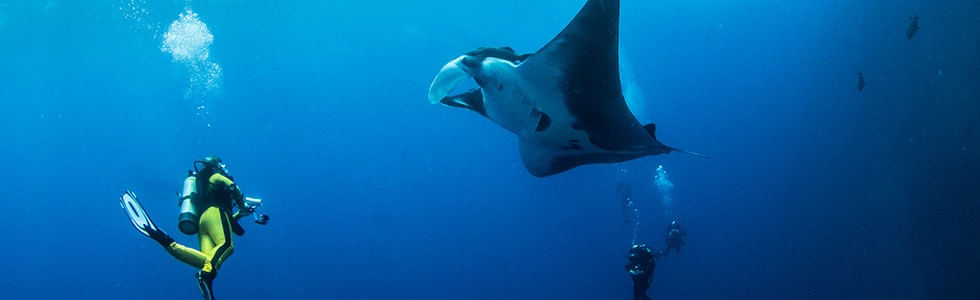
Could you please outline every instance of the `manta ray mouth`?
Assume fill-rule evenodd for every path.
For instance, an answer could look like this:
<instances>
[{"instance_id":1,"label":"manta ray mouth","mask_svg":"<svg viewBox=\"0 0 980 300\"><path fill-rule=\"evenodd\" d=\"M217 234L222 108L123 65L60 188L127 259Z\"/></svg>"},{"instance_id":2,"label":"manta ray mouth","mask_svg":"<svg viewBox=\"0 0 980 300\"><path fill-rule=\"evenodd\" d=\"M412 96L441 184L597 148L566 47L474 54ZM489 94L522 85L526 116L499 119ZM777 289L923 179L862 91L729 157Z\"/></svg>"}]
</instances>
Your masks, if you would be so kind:
<instances>
[{"instance_id":1,"label":"manta ray mouth","mask_svg":"<svg viewBox=\"0 0 980 300\"><path fill-rule=\"evenodd\" d=\"M466 55L462 55L444 65L440 71L433 80L428 93L429 102L433 104L438 103L448 96L466 80L472 78L472 75L468 72L464 62ZM457 97L463 94L458 94L451 97Z\"/></svg>"}]
</instances>

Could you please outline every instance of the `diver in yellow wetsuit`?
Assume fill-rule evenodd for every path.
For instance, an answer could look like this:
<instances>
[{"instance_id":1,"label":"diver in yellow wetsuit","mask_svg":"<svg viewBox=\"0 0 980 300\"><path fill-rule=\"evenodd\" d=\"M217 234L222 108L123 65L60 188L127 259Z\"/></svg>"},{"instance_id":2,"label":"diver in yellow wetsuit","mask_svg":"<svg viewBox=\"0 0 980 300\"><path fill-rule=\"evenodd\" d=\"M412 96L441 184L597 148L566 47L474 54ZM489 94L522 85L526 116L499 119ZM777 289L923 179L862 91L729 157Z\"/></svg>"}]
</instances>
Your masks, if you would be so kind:
<instances>
[{"instance_id":1,"label":"diver in yellow wetsuit","mask_svg":"<svg viewBox=\"0 0 980 300\"><path fill-rule=\"evenodd\" d=\"M203 295L205 299L215 299L211 290L212 283L221 265L235 251L231 233L241 235L245 232L238 223L239 219L254 213L255 207L245 205L245 197L230 175L219 157L212 155L194 163L197 170L197 163L204 166L191 176L195 176L197 194L192 196L197 204L196 210L200 215L197 223L196 230L200 244L200 250L185 246L175 242L171 237L161 230L152 228L144 228L150 236L164 247L166 251L179 260L200 270L196 275ZM193 234L184 228L185 224L181 224L181 229L184 233ZM238 207L238 211L232 214L233 205Z\"/></svg>"}]
</instances>

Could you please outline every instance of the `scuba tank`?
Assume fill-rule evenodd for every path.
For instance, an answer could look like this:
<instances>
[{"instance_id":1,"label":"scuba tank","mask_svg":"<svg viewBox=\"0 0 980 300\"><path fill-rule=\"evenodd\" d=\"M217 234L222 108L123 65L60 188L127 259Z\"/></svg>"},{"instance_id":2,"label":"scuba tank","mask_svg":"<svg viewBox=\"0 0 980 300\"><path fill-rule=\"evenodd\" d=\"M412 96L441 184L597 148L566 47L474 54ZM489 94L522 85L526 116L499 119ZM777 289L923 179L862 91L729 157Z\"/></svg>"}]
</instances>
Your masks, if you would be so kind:
<instances>
[{"instance_id":1,"label":"scuba tank","mask_svg":"<svg viewBox=\"0 0 980 300\"><path fill-rule=\"evenodd\" d=\"M180 213L178 216L178 226L181 232L188 235L193 235L198 233L198 226L200 216L197 207L199 194L197 190L196 178L197 174L192 172L188 171L188 175L184 182L178 204L180 208Z\"/></svg>"}]
</instances>

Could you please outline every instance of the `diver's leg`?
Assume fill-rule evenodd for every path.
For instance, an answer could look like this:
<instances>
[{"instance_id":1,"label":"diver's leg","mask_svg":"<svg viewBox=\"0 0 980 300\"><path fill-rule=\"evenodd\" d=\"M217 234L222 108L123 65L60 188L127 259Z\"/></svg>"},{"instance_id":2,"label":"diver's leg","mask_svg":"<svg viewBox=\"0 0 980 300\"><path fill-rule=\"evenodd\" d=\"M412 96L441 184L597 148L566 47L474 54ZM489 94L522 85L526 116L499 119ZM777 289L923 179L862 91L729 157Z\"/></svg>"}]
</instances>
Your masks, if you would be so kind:
<instances>
[{"instance_id":1,"label":"diver's leg","mask_svg":"<svg viewBox=\"0 0 980 300\"><path fill-rule=\"evenodd\" d=\"M201 293L204 300L215 300L213 291L212 286L213 277L206 277L204 272L199 272L195 274L195 276L198 282Z\"/></svg>"},{"instance_id":2,"label":"diver's leg","mask_svg":"<svg viewBox=\"0 0 980 300\"><path fill-rule=\"evenodd\" d=\"M214 247L215 247L213 239L211 237L206 231L202 230L198 236L200 248L201 252L206 254L211 252Z\"/></svg>"},{"instance_id":3,"label":"diver's leg","mask_svg":"<svg viewBox=\"0 0 980 300\"><path fill-rule=\"evenodd\" d=\"M197 268L201 268L207 259L203 253L192 248L189 248L174 241L174 239L161 230L152 225L145 225L140 229L149 237L153 239L161 245L168 253L176 258L180 261Z\"/></svg>"},{"instance_id":4,"label":"diver's leg","mask_svg":"<svg viewBox=\"0 0 980 300\"><path fill-rule=\"evenodd\" d=\"M641 300L644 292L640 286L640 283L639 283L634 280L633 289L633 299L636 300Z\"/></svg>"},{"instance_id":5,"label":"diver's leg","mask_svg":"<svg viewBox=\"0 0 980 300\"><path fill-rule=\"evenodd\" d=\"M646 276L639 276L633 277L633 300L640 300L651 299L645 294L650 286L650 282Z\"/></svg>"},{"instance_id":6,"label":"diver's leg","mask_svg":"<svg viewBox=\"0 0 980 300\"><path fill-rule=\"evenodd\" d=\"M169 253L180 261L185 263L195 268L199 269L203 268L207 259L204 253L192 248L187 247L173 241L169 246L165 247L168 253Z\"/></svg>"},{"instance_id":7,"label":"diver's leg","mask_svg":"<svg viewBox=\"0 0 980 300\"><path fill-rule=\"evenodd\" d=\"M233 252L230 219L227 214L216 207L210 207L201 215L199 239L204 254L206 259L196 276L202 295L205 300L213 300L214 296L212 287L212 283L222 262Z\"/></svg>"},{"instance_id":8,"label":"diver's leg","mask_svg":"<svg viewBox=\"0 0 980 300\"><path fill-rule=\"evenodd\" d=\"M158 242L170 254L180 261L192 266L192 267L199 268L203 265L206 260L205 255L196 249L190 248L175 242L172 238L161 230L149 227L142 228L147 231L148 236Z\"/></svg>"},{"instance_id":9,"label":"diver's leg","mask_svg":"<svg viewBox=\"0 0 980 300\"><path fill-rule=\"evenodd\" d=\"M646 276L644 283L642 294L641 296L643 300L651 300L651 299L647 294L647 292L651 285L652 281L652 273L648 273L644 275Z\"/></svg>"},{"instance_id":10,"label":"diver's leg","mask_svg":"<svg viewBox=\"0 0 980 300\"><path fill-rule=\"evenodd\" d=\"M202 238L201 243L203 252L207 259L202 268L203 272L213 272L220 268L220 266L234 251L231 233L232 233L230 219L227 214L216 207L210 207L201 215L201 226L202 236L207 236L207 239Z\"/></svg>"}]
</instances>

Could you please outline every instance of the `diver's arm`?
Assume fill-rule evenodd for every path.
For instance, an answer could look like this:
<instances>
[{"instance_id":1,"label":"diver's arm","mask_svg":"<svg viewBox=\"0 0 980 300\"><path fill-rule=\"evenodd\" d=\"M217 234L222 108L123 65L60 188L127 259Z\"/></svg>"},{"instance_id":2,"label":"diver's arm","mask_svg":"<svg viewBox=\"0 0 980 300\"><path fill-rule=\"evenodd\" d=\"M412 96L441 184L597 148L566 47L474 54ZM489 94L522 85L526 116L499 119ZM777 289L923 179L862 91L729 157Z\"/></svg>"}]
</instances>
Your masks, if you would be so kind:
<instances>
[{"instance_id":1,"label":"diver's arm","mask_svg":"<svg viewBox=\"0 0 980 300\"><path fill-rule=\"evenodd\" d=\"M238 211L233 214L232 218L236 221L244 217L251 215L254 211L254 208L248 207L244 204L244 197L240 190L235 185L235 189L231 191L235 202L238 207Z\"/></svg>"},{"instance_id":2,"label":"diver's arm","mask_svg":"<svg viewBox=\"0 0 980 300\"><path fill-rule=\"evenodd\" d=\"M229 187L235 205L239 208L237 212L231 217L236 221L242 218L250 215L254 212L253 208L247 207L244 201L244 195L235 183L231 183L233 184Z\"/></svg>"},{"instance_id":3,"label":"diver's arm","mask_svg":"<svg viewBox=\"0 0 980 300\"><path fill-rule=\"evenodd\" d=\"M231 195L232 200L239 209L232 217L236 221L243 217L250 215L253 211L244 204L244 195L239 187L229 178L220 174L214 174L209 179L209 181L217 186L227 188Z\"/></svg>"}]
</instances>

